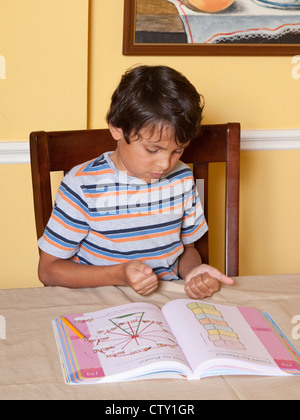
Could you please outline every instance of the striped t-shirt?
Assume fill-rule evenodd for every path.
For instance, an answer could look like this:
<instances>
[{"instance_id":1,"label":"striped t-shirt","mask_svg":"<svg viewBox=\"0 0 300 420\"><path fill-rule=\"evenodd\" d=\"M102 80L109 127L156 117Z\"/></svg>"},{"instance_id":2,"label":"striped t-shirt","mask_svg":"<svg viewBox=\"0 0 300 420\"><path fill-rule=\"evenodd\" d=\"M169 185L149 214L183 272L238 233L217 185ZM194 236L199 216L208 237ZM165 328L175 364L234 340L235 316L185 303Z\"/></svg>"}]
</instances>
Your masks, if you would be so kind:
<instances>
[{"instance_id":1,"label":"striped t-shirt","mask_svg":"<svg viewBox=\"0 0 300 420\"><path fill-rule=\"evenodd\" d=\"M178 259L184 249L184 245L192 243L201 237L208 229L190 168L181 162L164 178L151 183L129 176L124 172L118 171L109 156L113 152L108 152L98 158L75 167L64 177L57 194L52 214L43 236L38 242L40 249L51 255L64 259L71 259L79 263L99 266L123 263L129 260L139 260L149 265L161 280L178 280Z\"/></svg>"}]
</instances>

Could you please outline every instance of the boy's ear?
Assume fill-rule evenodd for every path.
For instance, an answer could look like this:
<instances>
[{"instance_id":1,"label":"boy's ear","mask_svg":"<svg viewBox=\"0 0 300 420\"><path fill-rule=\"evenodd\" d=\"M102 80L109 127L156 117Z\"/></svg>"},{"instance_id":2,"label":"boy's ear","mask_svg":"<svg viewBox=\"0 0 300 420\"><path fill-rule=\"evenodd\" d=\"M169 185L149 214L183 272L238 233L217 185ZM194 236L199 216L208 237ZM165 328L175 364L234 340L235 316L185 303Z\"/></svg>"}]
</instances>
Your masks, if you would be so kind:
<instances>
[{"instance_id":1,"label":"boy's ear","mask_svg":"<svg viewBox=\"0 0 300 420\"><path fill-rule=\"evenodd\" d=\"M123 135L123 130L120 128L116 127L110 123L109 124L109 129L113 138L117 141L121 140L124 136Z\"/></svg>"}]
</instances>

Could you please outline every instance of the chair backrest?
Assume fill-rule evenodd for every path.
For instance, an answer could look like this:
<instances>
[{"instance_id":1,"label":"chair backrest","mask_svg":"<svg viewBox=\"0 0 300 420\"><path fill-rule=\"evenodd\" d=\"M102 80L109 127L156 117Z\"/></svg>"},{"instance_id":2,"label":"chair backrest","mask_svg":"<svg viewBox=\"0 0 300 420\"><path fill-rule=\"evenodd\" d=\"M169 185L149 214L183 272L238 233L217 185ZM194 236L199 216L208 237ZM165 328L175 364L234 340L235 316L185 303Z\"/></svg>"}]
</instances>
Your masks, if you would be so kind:
<instances>
[{"instance_id":1,"label":"chair backrest","mask_svg":"<svg viewBox=\"0 0 300 420\"><path fill-rule=\"evenodd\" d=\"M114 150L117 144L112 138L108 129L97 129L95 130L85 130L50 132L40 131L30 133L30 149L34 204L37 238L41 237L51 214L52 208L52 201L50 173L58 171L66 172L76 165L92 159L107 151ZM182 161L193 165L194 178L204 180L204 212L208 219L208 194L209 164L215 162L226 162L226 192L225 207L226 211L225 226L225 273L230 276L237 276L239 272L239 182L240 160L240 123L227 123L229 124L203 125L200 135L192 140L190 145L185 151L181 158ZM203 262L209 263L208 233L195 244L201 255Z\"/></svg>"}]
</instances>

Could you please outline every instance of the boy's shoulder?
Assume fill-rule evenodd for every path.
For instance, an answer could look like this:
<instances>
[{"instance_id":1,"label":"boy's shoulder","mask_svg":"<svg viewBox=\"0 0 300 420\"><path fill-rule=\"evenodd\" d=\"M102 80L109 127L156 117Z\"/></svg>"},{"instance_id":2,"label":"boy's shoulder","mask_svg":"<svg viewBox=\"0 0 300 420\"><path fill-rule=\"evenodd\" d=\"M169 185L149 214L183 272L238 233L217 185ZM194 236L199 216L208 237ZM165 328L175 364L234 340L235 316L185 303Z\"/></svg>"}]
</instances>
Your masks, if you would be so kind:
<instances>
[{"instance_id":1,"label":"boy's shoulder","mask_svg":"<svg viewBox=\"0 0 300 420\"><path fill-rule=\"evenodd\" d=\"M185 163L181 161L179 161L173 170L169 175L173 178L182 178L189 177L187 178L193 177L193 173L191 167Z\"/></svg>"},{"instance_id":2,"label":"boy's shoulder","mask_svg":"<svg viewBox=\"0 0 300 420\"><path fill-rule=\"evenodd\" d=\"M69 176L74 178L81 177L85 177L101 175L114 174L114 172L108 163L107 158L107 152L98 157L86 162L77 165L71 169L68 173Z\"/></svg>"},{"instance_id":3,"label":"boy's shoulder","mask_svg":"<svg viewBox=\"0 0 300 420\"><path fill-rule=\"evenodd\" d=\"M110 152L106 152L98 157L89 161L80 164L74 167L66 174L65 181L67 184L81 186L102 183L105 179L105 182L117 182L121 180L111 164L109 156ZM179 161L175 167L164 179L168 184L176 183L180 180L182 182L186 180L193 180L193 173L190 166L181 161ZM131 178L125 179L121 178L125 181L130 182Z\"/></svg>"}]
</instances>

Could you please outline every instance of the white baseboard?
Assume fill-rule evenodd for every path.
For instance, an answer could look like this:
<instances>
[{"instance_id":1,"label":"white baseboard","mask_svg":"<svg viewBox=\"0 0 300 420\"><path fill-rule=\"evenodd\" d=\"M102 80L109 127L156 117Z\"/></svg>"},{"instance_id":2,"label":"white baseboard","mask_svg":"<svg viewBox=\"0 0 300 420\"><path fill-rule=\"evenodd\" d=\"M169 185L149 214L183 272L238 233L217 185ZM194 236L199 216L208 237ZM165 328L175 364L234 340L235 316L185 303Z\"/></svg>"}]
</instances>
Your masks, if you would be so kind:
<instances>
[{"instance_id":1,"label":"white baseboard","mask_svg":"<svg viewBox=\"0 0 300 420\"><path fill-rule=\"evenodd\" d=\"M242 130L241 135L241 151L247 151L274 150L300 150L300 129L292 129L288 130ZM30 162L29 142L23 141L0 141L0 164L29 164Z\"/></svg>"}]
</instances>

